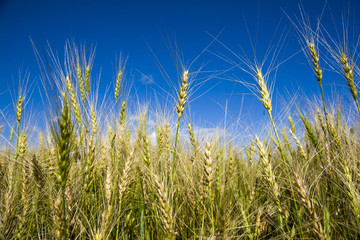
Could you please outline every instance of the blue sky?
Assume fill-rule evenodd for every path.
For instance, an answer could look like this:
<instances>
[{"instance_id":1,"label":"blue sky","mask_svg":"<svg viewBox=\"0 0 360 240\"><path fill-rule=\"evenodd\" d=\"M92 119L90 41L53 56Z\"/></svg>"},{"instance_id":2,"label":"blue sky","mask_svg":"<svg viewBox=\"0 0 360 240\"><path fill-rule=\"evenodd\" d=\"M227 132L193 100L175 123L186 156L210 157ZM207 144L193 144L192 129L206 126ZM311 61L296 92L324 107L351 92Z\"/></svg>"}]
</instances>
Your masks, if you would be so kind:
<instances>
[{"instance_id":1,"label":"blue sky","mask_svg":"<svg viewBox=\"0 0 360 240\"><path fill-rule=\"evenodd\" d=\"M175 91L164 78L157 66L159 62L169 75L174 84L178 85L175 65L167 45L170 38L173 47L176 43L187 67L214 39L219 33L218 39L222 44L216 41L191 65L190 71L201 70L196 84L207 78L215 71L219 73L234 67L217 55L222 54L236 62L241 63L225 46L237 54L246 55L249 59L253 59L252 42L256 49L256 55L260 62L273 38L272 46L284 40L277 62L286 61L278 68L273 96L275 114L281 116L283 103L291 100L299 88L310 97L319 93L317 84L310 66L301 50L296 33L285 13L294 19L299 13L298 5L301 1L277 0L239 1L221 0L167 1L163 0L151 1L128 1L62 0L36 0L30 1L0 0L0 93L1 109L9 107L7 112L11 113L12 103L9 96L16 91L20 72L30 74L30 82L39 83L40 73L31 44L30 38L34 41L38 49L44 49L48 41L52 49L62 57L65 41L70 38L78 44L86 44L87 47L96 46L93 73L97 75L101 71L100 97L104 94L106 87L114 85L118 59L120 55L128 57L125 81L135 82L129 98L153 101L156 97L162 106L166 93ZM242 121L255 123L266 118L261 104L244 85L224 78L231 78L254 83L254 79L239 69L233 69L206 82L190 96L191 119L207 126L215 126L223 123L226 103L229 111L228 117L240 115ZM325 12L322 22L331 33L340 26L342 14L350 14L351 30L358 34L359 17L353 14L360 11L360 1L329 0L325 6ZM325 1L303 0L302 5L312 21L316 20L324 8ZM331 98L334 85L345 85L341 77L324 73L324 81L327 97ZM42 107L36 88L29 103L35 107ZM168 102L166 106L173 106L175 111L175 102ZM13 101L18 97L13 95Z\"/></svg>"}]
</instances>

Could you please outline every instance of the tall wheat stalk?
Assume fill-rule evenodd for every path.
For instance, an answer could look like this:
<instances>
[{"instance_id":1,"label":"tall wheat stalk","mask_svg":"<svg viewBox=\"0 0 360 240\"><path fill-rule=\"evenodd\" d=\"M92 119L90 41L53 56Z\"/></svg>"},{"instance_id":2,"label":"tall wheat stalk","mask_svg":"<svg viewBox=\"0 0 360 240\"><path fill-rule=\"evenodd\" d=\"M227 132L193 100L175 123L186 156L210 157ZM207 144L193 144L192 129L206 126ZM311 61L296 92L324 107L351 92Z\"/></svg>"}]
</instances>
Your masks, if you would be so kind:
<instances>
[{"instance_id":1,"label":"tall wheat stalk","mask_svg":"<svg viewBox=\"0 0 360 240\"><path fill-rule=\"evenodd\" d=\"M17 168L18 163L20 139L20 123L22 118L23 106L23 99L21 95L20 95L18 99L17 105L16 108L16 112L17 130L17 138L15 156L15 161L13 171L13 179L14 179ZM12 183L10 186L14 186Z\"/></svg>"},{"instance_id":2,"label":"tall wheat stalk","mask_svg":"<svg viewBox=\"0 0 360 240\"><path fill-rule=\"evenodd\" d=\"M261 95L260 101L264 104L263 105L267 111L274 130L277 140L277 145L279 149L283 159L286 165L288 164L285 153L281 144L281 143L277 130L272 114L272 105L269 91L268 90L261 71L259 68L256 68L256 72L257 82L259 87L259 91Z\"/></svg>"},{"instance_id":3,"label":"tall wheat stalk","mask_svg":"<svg viewBox=\"0 0 360 240\"><path fill-rule=\"evenodd\" d=\"M62 236L65 240L67 239L67 231L66 208L66 196L65 198L66 185L70 169L70 160L71 142L72 124L71 117L69 109L69 105L65 94L63 94L64 100L63 107L61 113L61 118L59 118L57 123L58 125L58 133L55 128L53 129L54 137L56 140L58 151L58 182L60 186L62 206L62 219L64 227L63 231Z\"/></svg>"},{"instance_id":4,"label":"tall wheat stalk","mask_svg":"<svg viewBox=\"0 0 360 240\"><path fill-rule=\"evenodd\" d=\"M176 154L178 142L180 123L181 117L185 109L185 105L187 101L187 94L188 80L188 76L189 72L188 71L184 71L182 77L182 82L178 98L178 102L176 112L178 116L176 131L174 148L173 155L173 159L171 172L172 172L171 182L173 182L175 176L176 168L176 162L177 162L176 158Z\"/></svg>"},{"instance_id":5,"label":"tall wheat stalk","mask_svg":"<svg viewBox=\"0 0 360 240\"><path fill-rule=\"evenodd\" d=\"M272 106L271 101L270 94L268 90L262 74L259 68L256 68L256 72L257 82L259 87L259 91L261 95L260 101L262 102L264 106L267 111L274 130L277 139L277 143L276 144L278 148L280 151L283 162L284 163L291 192L293 201L294 203L297 214L297 221L300 226L301 226L301 222L298 214L298 207L296 202L296 198L291 179L290 163L287 159L280 140L274 120L272 116ZM289 228L286 229L289 230Z\"/></svg>"},{"instance_id":6,"label":"tall wheat stalk","mask_svg":"<svg viewBox=\"0 0 360 240\"><path fill-rule=\"evenodd\" d=\"M319 59L317 51L315 47L315 43L313 42L309 42L308 45L309 50L313 64L316 77L320 87L322 100L323 106L324 111L327 124L328 124L328 116L325 101L324 92L322 83L322 79L323 75L322 76L322 71L319 65Z\"/></svg>"}]
</instances>

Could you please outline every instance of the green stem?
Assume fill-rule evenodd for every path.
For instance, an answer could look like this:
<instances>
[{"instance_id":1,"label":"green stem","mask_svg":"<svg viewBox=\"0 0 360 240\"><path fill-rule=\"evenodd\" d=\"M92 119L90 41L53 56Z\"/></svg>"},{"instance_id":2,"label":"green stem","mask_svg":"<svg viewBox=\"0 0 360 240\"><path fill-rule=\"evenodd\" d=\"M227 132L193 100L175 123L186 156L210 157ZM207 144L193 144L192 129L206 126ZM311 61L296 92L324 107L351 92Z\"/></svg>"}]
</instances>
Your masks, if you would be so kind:
<instances>
[{"instance_id":1,"label":"green stem","mask_svg":"<svg viewBox=\"0 0 360 240\"><path fill-rule=\"evenodd\" d=\"M120 200L119 205L118 217L117 221L116 236L116 240L118 240L119 235L120 221L121 207L121 202Z\"/></svg>"},{"instance_id":2,"label":"green stem","mask_svg":"<svg viewBox=\"0 0 360 240\"><path fill-rule=\"evenodd\" d=\"M332 145L332 141L330 133L329 123L328 120L328 116L326 107L325 102L324 93L323 88L321 80L319 83L321 91L323 106L324 110L325 118L326 123L328 132L328 138L330 145L331 147ZM360 114L360 111L359 112Z\"/></svg>"},{"instance_id":3,"label":"green stem","mask_svg":"<svg viewBox=\"0 0 360 240\"><path fill-rule=\"evenodd\" d=\"M277 132L276 126L271 113L272 112L268 111L269 116L278 142L278 147L281 153L286 169L288 178L290 185L292 195L298 219L298 222L300 226L301 232L302 236L303 235L302 231L301 222L299 218L299 213L296 201L296 198L291 179L290 172L286 158L285 154L281 145L281 144L279 136ZM286 227L289 233L289 227L286 221Z\"/></svg>"},{"instance_id":4,"label":"green stem","mask_svg":"<svg viewBox=\"0 0 360 240\"><path fill-rule=\"evenodd\" d=\"M281 145L280 139L278 134L277 131L276 126L273 119L271 112L268 112L269 114L270 119L273 127L274 129L275 134L278 142L278 147L282 156L284 162L288 171L289 172L287 164L288 164L286 158L285 154Z\"/></svg>"},{"instance_id":5,"label":"green stem","mask_svg":"<svg viewBox=\"0 0 360 240\"><path fill-rule=\"evenodd\" d=\"M140 212L140 238L141 240L145 240L145 202L143 190L143 186L141 187L142 193L141 207Z\"/></svg>"},{"instance_id":6,"label":"green stem","mask_svg":"<svg viewBox=\"0 0 360 240\"><path fill-rule=\"evenodd\" d=\"M178 119L176 133L175 137L175 141L173 155L173 159L171 173L172 171L171 184L171 190L173 186L174 176L175 178L176 163L176 155L178 139L179 135L180 119L181 119L179 115ZM172 196L172 191L171 194Z\"/></svg>"},{"instance_id":7,"label":"green stem","mask_svg":"<svg viewBox=\"0 0 360 240\"><path fill-rule=\"evenodd\" d=\"M31 231L31 227L33 223L34 214L31 214L31 217L28 229L26 237L26 240L29 239L30 231Z\"/></svg>"},{"instance_id":8,"label":"green stem","mask_svg":"<svg viewBox=\"0 0 360 240\"><path fill-rule=\"evenodd\" d=\"M17 140L15 152L15 159L13 171L12 176L12 183L10 187L14 187L15 189L14 183L15 185L15 179L17 178L15 178L17 167L18 160L18 156L19 152L18 153L19 143L20 128L19 125L20 125L18 122L17 129Z\"/></svg>"},{"instance_id":9,"label":"green stem","mask_svg":"<svg viewBox=\"0 0 360 240\"><path fill-rule=\"evenodd\" d=\"M359 113L359 118L360 116L360 108L358 100L356 98L353 100L355 100L357 108Z\"/></svg>"},{"instance_id":10,"label":"green stem","mask_svg":"<svg viewBox=\"0 0 360 240\"><path fill-rule=\"evenodd\" d=\"M62 188L62 196L63 214L64 230L63 235L64 233L64 239L67 240L67 230L66 215L66 211L65 196L65 188Z\"/></svg>"},{"instance_id":11,"label":"green stem","mask_svg":"<svg viewBox=\"0 0 360 240\"><path fill-rule=\"evenodd\" d=\"M325 103L324 93L323 89L322 82L319 82L320 87L321 91L323 105L325 116L325 118L328 126L328 120L327 120L328 118L327 111Z\"/></svg>"}]
</instances>

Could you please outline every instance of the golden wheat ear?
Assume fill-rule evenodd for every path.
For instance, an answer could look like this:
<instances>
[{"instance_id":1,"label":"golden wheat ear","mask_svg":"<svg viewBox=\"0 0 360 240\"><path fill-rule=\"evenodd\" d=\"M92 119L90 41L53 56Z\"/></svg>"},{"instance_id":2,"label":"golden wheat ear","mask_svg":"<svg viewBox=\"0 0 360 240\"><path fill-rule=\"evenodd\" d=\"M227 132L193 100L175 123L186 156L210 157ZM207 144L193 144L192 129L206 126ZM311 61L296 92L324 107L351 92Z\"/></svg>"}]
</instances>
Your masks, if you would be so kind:
<instances>
[{"instance_id":1,"label":"golden wheat ear","mask_svg":"<svg viewBox=\"0 0 360 240\"><path fill-rule=\"evenodd\" d=\"M157 191L157 194L160 204L161 217L160 217L165 229L166 235L166 239L173 240L177 239L176 238L176 233L174 227L174 220L172 212L172 210L168 196L168 193L163 183L156 174L152 178L155 183Z\"/></svg>"},{"instance_id":2,"label":"golden wheat ear","mask_svg":"<svg viewBox=\"0 0 360 240\"><path fill-rule=\"evenodd\" d=\"M264 173L264 179L268 185L270 190L270 195L272 198L274 203L277 208L279 213L280 213L279 220L279 225L282 231L285 231L288 227L284 210L280 200L280 189L277 181L276 180L275 175L272 168L272 164L268 156L268 153L265 148L262 142L257 138L256 141L257 146L259 150L260 165L261 164L262 165Z\"/></svg>"},{"instance_id":3,"label":"golden wheat ear","mask_svg":"<svg viewBox=\"0 0 360 240\"><path fill-rule=\"evenodd\" d=\"M178 117L180 118L184 111L186 102L187 100L187 96L188 78L188 71L184 71L183 74L182 79L182 83L179 94L178 98L177 111Z\"/></svg>"},{"instance_id":4,"label":"golden wheat ear","mask_svg":"<svg viewBox=\"0 0 360 240\"><path fill-rule=\"evenodd\" d=\"M300 202L304 207L308 216L309 216L314 227L314 232L320 240L321 239L329 239L329 238L323 228L319 217L318 216L313 199L310 198L309 193L301 177L298 173L294 172L295 187L300 198Z\"/></svg>"},{"instance_id":5,"label":"golden wheat ear","mask_svg":"<svg viewBox=\"0 0 360 240\"><path fill-rule=\"evenodd\" d=\"M185 109L185 105L187 101L187 93L188 83L189 73L187 70L183 72L182 77L182 82L178 98L178 102L176 108L176 112L178 116L177 126L176 131L174 149L173 154L172 167L171 171L172 171L171 181L173 181L175 176L176 169L176 161L177 163L176 156L177 158L176 153L177 149L178 141L180 126L181 117Z\"/></svg>"},{"instance_id":6,"label":"golden wheat ear","mask_svg":"<svg viewBox=\"0 0 360 240\"><path fill-rule=\"evenodd\" d=\"M261 99L260 99L264 106L266 110L270 113L271 113L272 109L271 99L270 98L270 94L268 90L262 74L260 69L258 68L256 68L256 72L257 82L259 87L259 91L261 95Z\"/></svg>"}]
</instances>

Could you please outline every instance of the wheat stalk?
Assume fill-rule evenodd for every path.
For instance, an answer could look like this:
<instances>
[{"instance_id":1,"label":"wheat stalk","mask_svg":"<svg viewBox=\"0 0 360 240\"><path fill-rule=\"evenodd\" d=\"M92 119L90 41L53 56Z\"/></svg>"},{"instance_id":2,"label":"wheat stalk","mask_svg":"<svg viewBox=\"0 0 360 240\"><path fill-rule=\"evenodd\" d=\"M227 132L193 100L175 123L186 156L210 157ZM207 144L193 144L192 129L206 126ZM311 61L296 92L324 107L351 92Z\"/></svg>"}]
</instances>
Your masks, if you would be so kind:
<instances>
[{"instance_id":1,"label":"wheat stalk","mask_svg":"<svg viewBox=\"0 0 360 240\"><path fill-rule=\"evenodd\" d=\"M178 98L178 102L176 112L178 116L177 126L175 138L174 150L173 155L172 170L172 176L171 180L173 181L175 176L176 166L176 155L178 140L180 124L181 117L185 109L185 105L187 101L187 94L188 80L188 76L189 72L188 71L184 71L182 77L182 82Z\"/></svg>"},{"instance_id":2,"label":"wheat stalk","mask_svg":"<svg viewBox=\"0 0 360 240\"><path fill-rule=\"evenodd\" d=\"M165 188L163 183L162 183L157 175L153 175L153 179L157 187L157 192L158 198L160 202L160 209L162 214L161 219L163 224L166 231L166 237L165 239L171 240L176 239L176 233L174 229L174 220L172 215L172 211L168 197L168 194Z\"/></svg>"},{"instance_id":3,"label":"wheat stalk","mask_svg":"<svg viewBox=\"0 0 360 240\"><path fill-rule=\"evenodd\" d=\"M22 115L23 109L23 99L20 94L18 99L17 108L16 106L16 111L17 129L17 139L15 155L15 163L13 171L13 174L15 174L17 169L17 163L19 155L19 150L20 132L20 123Z\"/></svg>"},{"instance_id":4,"label":"wheat stalk","mask_svg":"<svg viewBox=\"0 0 360 240\"><path fill-rule=\"evenodd\" d=\"M314 206L314 202L313 201L310 197L303 181L300 176L295 172L294 171L295 186L296 188L302 204L303 204L308 215L311 219L314 226L314 231L320 240L321 239L329 239L322 226L319 218Z\"/></svg>"},{"instance_id":5,"label":"wheat stalk","mask_svg":"<svg viewBox=\"0 0 360 240\"><path fill-rule=\"evenodd\" d=\"M270 187L271 194L273 198L274 202L277 207L280 214L280 226L284 231L284 224L285 216L280 200L280 192L279 187L275 179L275 176L272 169L272 166L268 157L268 153L266 151L262 142L257 138L256 139L257 146L259 150L259 154L260 162L264 170L264 179Z\"/></svg>"},{"instance_id":6,"label":"wheat stalk","mask_svg":"<svg viewBox=\"0 0 360 240\"><path fill-rule=\"evenodd\" d=\"M22 164L22 185L21 194L22 208L23 206L22 213L20 219L20 223L17 228L17 237L20 238L24 235L24 229L26 225L28 210L29 212L30 194L29 189L31 180L30 177L30 173L29 164L26 160L25 158L25 154L27 150L27 136L23 133L22 132L19 138L19 159L21 159L23 163Z\"/></svg>"},{"instance_id":7,"label":"wheat stalk","mask_svg":"<svg viewBox=\"0 0 360 240\"><path fill-rule=\"evenodd\" d=\"M63 207L61 198L59 195L54 201L52 205L53 207L54 214L55 236L57 240L66 240L67 238L67 233L68 235L66 224L66 217L62 207Z\"/></svg>"},{"instance_id":8,"label":"wheat stalk","mask_svg":"<svg viewBox=\"0 0 360 240\"><path fill-rule=\"evenodd\" d=\"M129 178L130 176L129 174L132 168L132 166L134 162L134 154L132 151L129 156L125 163L125 166L123 170L122 174L120 178L119 187L119 206L118 217L120 217L121 209L121 205L122 201L124 198L124 196L123 196L130 182ZM120 222L118 221L116 233L116 239L118 239L119 233Z\"/></svg>"},{"instance_id":9,"label":"wheat stalk","mask_svg":"<svg viewBox=\"0 0 360 240\"><path fill-rule=\"evenodd\" d=\"M84 189L86 193L89 193L90 189L91 186L94 179L94 166L96 150L96 143L95 143L97 132L97 123L95 110L93 105L90 107L91 121L91 134L89 144L89 150L86 162L85 170Z\"/></svg>"},{"instance_id":10,"label":"wheat stalk","mask_svg":"<svg viewBox=\"0 0 360 240\"><path fill-rule=\"evenodd\" d=\"M281 143L274 120L272 114L272 105L269 91L268 90L264 78L260 69L256 67L256 74L257 82L259 87L259 91L261 96L260 100L267 111L274 129L277 140L277 144L284 162L286 166L287 169L287 165L288 163L283 149L281 145ZM289 172L288 168L287 170Z\"/></svg>"},{"instance_id":11,"label":"wheat stalk","mask_svg":"<svg viewBox=\"0 0 360 240\"><path fill-rule=\"evenodd\" d=\"M54 136L56 140L57 144L58 156L58 182L60 186L62 197L61 202L62 200L62 206L63 210L62 219L64 227L63 232L63 236L65 240L67 239L66 215L65 192L66 185L70 168L70 161L71 141L72 125L69 108L68 102L65 94L63 94L64 100L64 104L61 113L61 117L58 121L59 132L55 132L56 130L54 129Z\"/></svg>"}]
</instances>

